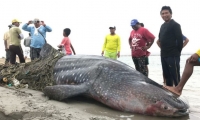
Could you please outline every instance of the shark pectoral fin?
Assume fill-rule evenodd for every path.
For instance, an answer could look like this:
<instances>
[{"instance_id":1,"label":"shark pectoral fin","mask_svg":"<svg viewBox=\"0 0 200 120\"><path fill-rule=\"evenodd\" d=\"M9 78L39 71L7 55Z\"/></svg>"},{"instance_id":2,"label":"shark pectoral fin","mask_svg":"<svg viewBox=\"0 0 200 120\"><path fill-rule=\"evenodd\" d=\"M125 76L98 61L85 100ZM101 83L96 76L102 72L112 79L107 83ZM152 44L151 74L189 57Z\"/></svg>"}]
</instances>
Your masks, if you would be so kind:
<instances>
[{"instance_id":1,"label":"shark pectoral fin","mask_svg":"<svg viewBox=\"0 0 200 120\"><path fill-rule=\"evenodd\" d=\"M51 99L57 100L61 100L74 96L84 93L87 93L85 92L89 89L85 86L87 85L81 84L83 85L61 85L49 86L45 87L43 92L45 92L43 93Z\"/></svg>"}]
</instances>

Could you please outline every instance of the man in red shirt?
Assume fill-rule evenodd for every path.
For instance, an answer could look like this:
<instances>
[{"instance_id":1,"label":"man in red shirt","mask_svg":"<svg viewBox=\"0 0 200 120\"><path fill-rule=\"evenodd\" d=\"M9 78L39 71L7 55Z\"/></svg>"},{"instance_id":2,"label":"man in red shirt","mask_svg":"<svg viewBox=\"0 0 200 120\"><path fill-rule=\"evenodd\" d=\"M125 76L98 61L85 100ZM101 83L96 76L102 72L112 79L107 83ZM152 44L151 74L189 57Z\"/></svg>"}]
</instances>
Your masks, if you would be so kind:
<instances>
[{"instance_id":1,"label":"man in red shirt","mask_svg":"<svg viewBox=\"0 0 200 120\"><path fill-rule=\"evenodd\" d=\"M135 65L136 70L140 72L146 76L148 76L147 67L146 69L145 59L147 55L147 49L149 49L153 43L155 38L156 37L145 28L141 27L137 19L133 19L131 22L131 25L133 29L131 32L129 39L129 44L132 51L132 58Z\"/></svg>"}]
</instances>

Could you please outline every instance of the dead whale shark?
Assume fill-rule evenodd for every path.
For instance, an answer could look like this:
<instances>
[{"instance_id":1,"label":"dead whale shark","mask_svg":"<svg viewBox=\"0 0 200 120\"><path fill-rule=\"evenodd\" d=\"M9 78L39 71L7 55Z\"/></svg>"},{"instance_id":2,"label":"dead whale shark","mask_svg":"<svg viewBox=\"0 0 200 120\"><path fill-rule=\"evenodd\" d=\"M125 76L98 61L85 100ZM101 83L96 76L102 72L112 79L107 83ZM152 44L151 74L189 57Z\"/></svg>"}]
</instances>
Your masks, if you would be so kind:
<instances>
[{"instance_id":1,"label":"dead whale shark","mask_svg":"<svg viewBox=\"0 0 200 120\"><path fill-rule=\"evenodd\" d=\"M90 97L114 109L126 112L144 114L142 115L160 116L175 117L187 115L189 114L189 106L185 102L178 98L170 92L163 89L161 85L148 78L131 67L124 63L117 60L114 60L100 56L90 55L77 55L73 56L62 56L56 60L51 73L53 84L44 83L43 93L51 99L58 100L63 100L72 97L80 95L85 95ZM40 61L35 61L21 65L18 70L16 70L14 77L19 80L26 79L26 78L30 79L29 73L36 68L33 67L37 66L37 70L42 73L41 76L36 74L32 77L31 82L36 81L37 82L40 77L43 81L43 77L48 73L46 71L51 68L49 63L53 60L45 59L54 55L55 59L58 53L51 54L52 49L55 50L53 47L48 44L45 44L42 49L40 53L41 59L45 62L43 66L41 66ZM12 74L7 74L9 73L6 69L2 69L0 77L5 79L5 75L8 79ZM14 74L14 69L9 72ZM33 69L27 69L32 67ZM29 84L30 87L33 84ZM43 67L46 66L45 70Z\"/></svg>"},{"instance_id":2,"label":"dead whale shark","mask_svg":"<svg viewBox=\"0 0 200 120\"><path fill-rule=\"evenodd\" d=\"M161 85L148 78L142 74L126 64L116 60L114 60L100 56L88 55L78 55L74 56L65 56L59 59L56 63L53 72L55 82L55 86L48 86L44 88L44 94L50 98L56 100L62 100L71 97L81 95L81 94L86 95L110 107L121 111L141 114L155 116L163 116L174 117L188 115L189 113L189 106L184 102L178 98L168 91L164 90ZM43 50L45 51L41 52L42 56L45 57L47 51Z\"/></svg>"}]
</instances>

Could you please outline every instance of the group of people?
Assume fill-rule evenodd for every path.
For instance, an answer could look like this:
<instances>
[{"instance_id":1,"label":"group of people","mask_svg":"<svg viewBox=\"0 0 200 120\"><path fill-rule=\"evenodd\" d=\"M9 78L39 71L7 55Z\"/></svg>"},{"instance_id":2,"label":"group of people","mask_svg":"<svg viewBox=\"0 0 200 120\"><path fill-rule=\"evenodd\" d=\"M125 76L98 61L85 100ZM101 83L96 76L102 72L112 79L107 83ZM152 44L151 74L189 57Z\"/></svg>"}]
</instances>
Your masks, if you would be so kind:
<instances>
[{"instance_id":1,"label":"group of people","mask_svg":"<svg viewBox=\"0 0 200 120\"><path fill-rule=\"evenodd\" d=\"M172 19L172 11L170 7L168 6L163 6L161 9L160 14L164 22L161 26L158 40L156 41L158 46L160 47L161 53L161 59L164 84L167 86L162 86L165 88L169 90L178 96L180 96L182 92L182 90L185 84L189 78L192 74L194 65L195 66L200 66L200 49L189 58L187 59L184 71L182 77L180 77L180 59L182 48L186 46L189 41L189 39L182 34L181 26L176 21ZM148 77L148 63L149 65L148 57L151 53L147 50L153 45L155 37L148 29L144 28L144 24L137 21L139 20L135 19L132 19L130 25L133 29L130 34L129 40L129 45L131 49L132 57L133 62L135 66L135 69L140 72L144 75ZM115 33L116 27L114 26L110 26L112 27L109 27L110 31L110 34L106 36L104 42L102 50L102 57L104 55L104 56L112 59L117 59L117 57L120 57L120 36ZM105 56L104 54L104 50L105 52Z\"/></svg>"},{"instance_id":2,"label":"group of people","mask_svg":"<svg viewBox=\"0 0 200 120\"><path fill-rule=\"evenodd\" d=\"M177 95L181 95L182 90L185 84L189 78L192 74L194 66L200 66L200 49L189 58L187 59L184 71L182 77L180 77L180 59L182 48L185 47L189 40L182 34L181 27L176 21L172 19L172 9L168 6L163 6L161 9L160 14L164 22L161 26L159 34L159 39L157 40L157 44L160 48L161 52L161 59L163 74L164 83L166 84L165 88L171 91ZM4 42L6 54L6 58L5 63L16 64L16 55L18 55L20 63L25 63L25 59L30 56L28 55L29 51L31 60L39 58L41 49L46 42L46 32L50 32L52 31L51 27L47 26L44 22L36 18L36 19L29 21L22 26L22 30L29 32L29 37L24 40L25 50L25 57L21 45L21 41L24 37L19 27L21 22L16 19L12 20L12 25L9 25L9 31L4 34ZM139 22L137 19L132 19L130 25L133 29L131 32L128 41L131 51L132 59L135 66L136 70L140 72L144 75L148 77L149 72L148 67L149 62L148 57L151 54L148 50L152 45L154 43L155 37L148 29L144 28L144 24ZM109 26L110 34L105 37L104 43L102 49L101 55L112 59L116 59L120 57L121 43L119 35L115 34L116 26ZM69 38L71 31L69 28L65 28L63 31L64 38L58 46L59 50L63 52L68 55L76 54L74 49ZM30 24L35 24L31 26Z\"/></svg>"},{"instance_id":3,"label":"group of people","mask_svg":"<svg viewBox=\"0 0 200 120\"><path fill-rule=\"evenodd\" d=\"M19 62L21 63L25 63L25 59L28 57L32 58L31 59L31 61L35 59L40 57L40 53L41 49L46 42L46 32L50 32L52 31L51 27L50 27L43 22L45 21L41 21L37 18L33 19L35 20L31 20L24 24L22 27L23 30L29 32L29 35L25 40L21 30L19 27L21 22L19 20L15 19L12 20L12 24L7 27L9 27L9 31L7 31L4 35L4 43L5 47L6 55L5 65L10 65L8 64L15 65L16 63L16 54L19 58ZM62 41L58 46L60 49L65 51L64 53L67 55L71 55L73 50L74 55L75 54L76 54L74 49L68 36L69 36L71 31L69 28L65 28L63 31L63 35L64 37ZM24 39L24 44L25 47L24 52L21 46L21 40ZM34 25L29 25L32 24Z\"/></svg>"}]
</instances>

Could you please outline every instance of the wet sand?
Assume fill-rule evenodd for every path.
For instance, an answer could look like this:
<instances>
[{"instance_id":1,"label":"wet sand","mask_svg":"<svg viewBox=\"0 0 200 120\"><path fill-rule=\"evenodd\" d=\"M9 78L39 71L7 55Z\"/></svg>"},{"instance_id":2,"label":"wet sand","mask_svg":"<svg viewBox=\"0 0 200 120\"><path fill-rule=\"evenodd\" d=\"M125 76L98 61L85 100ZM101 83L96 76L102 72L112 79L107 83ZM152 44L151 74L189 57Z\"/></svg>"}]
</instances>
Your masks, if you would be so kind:
<instances>
[{"instance_id":1,"label":"wet sand","mask_svg":"<svg viewBox=\"0 0 200 120\"><path fill-rule=\"evenodd\" d=\"M199 107L195 108L196 104L191 106L191 110L192 110L189 116L186 116L177 118L155 117L140 115L139 114L125 113L120 111L114 110L92 99L86 97L80 96L72 98L62 101L58 101L50 100L46 97L44 96L42 92L37 91L28 89L23 89L17 90L10 87L4 88L6 87L0 87L0 120L189 120L187 119L196 120L200 120L200 116L199 112L198 108ZM193 93L193 97L197 97L197 99L195 100L199 100L200 99L196 95L200 94L198 93L194 94ZM4 62L4 60L0 58L0 63ZM198 101L193 101L193 102L198 103L200 102ZM189 102L192 102L190 99L189 98ZM194 100L196 99L191 99Z\"/></svg>"}]
</instances>

